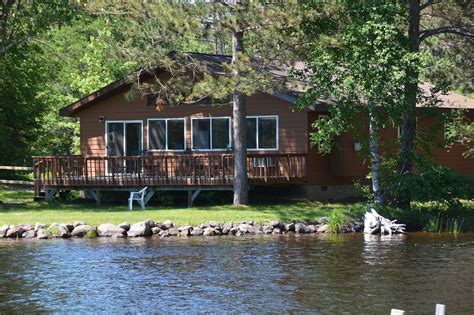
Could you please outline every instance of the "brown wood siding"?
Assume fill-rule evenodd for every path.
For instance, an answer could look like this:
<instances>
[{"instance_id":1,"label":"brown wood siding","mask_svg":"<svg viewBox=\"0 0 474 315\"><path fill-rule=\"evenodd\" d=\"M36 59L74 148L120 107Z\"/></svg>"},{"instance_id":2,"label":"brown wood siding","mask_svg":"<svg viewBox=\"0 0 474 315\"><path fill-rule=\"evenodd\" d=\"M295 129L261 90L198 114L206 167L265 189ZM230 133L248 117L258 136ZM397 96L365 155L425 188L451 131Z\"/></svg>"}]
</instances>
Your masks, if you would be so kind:
<instances>
[{"instance_id":1,"label":"brown wood siding","mask_svg":"<svg viewBox=\"0 0 474 315\"><path fill-rule=\"evenodd\" d=\"M355 174L356 175L352 169L357 169L364 168L363 164L356 156L352 146L352 138L349 134L345 134L338 139L340 143L340 148L339 150L326 155L320 154L318 150L317 146L310 146L307 158L307 176L309 185L336 185L349 184L353 183ZM315 112L310 112L308 115L308 126L311 128L312 123L316 120L319 114ZM335 175L333 171L339 167L340 168L337 172L342 175ZM345 156L340 152L345 152L349 152Z\"/></svg>"},{"instance_id":2,"label":"brown wood siding","mask_svg":"<svg viewBox=\"0 0 474 315\"><path fill-rule=\"evenodd\" d=\"M146 99L137 99L129 102L125 100L124 93L119 93L92 106L78 113L81 124L81 153L86 156L105 156L106 152L105 143L105 123L99 122L99 117L104 116L106 121L113 120L139 120L143 122L143 148L147 151L147 119L154 118L186 118L186 146L189 151L191 147L191 118L226 116L232 117L232 106L186 105L171 107L165 107L158 111L152 106L147 106ZM288 153L306 153L308 149L307 128L307 111L293 112L291 103L264 93L259 93L247 98L247 116L262 115L277 115L279 119L279 151L263 151L261 152Z\"/></svg>"},{"instance_id":3,"label":"brown wood siding","mask_svg":"<svg viewBox=\"0 0 474 315\"><path fill-rule=\"evenodd\" d=\"M357 180L364 180L369 170L369 168L364 164L363 159L354 149L354 138L349 134L344 134L335 141L339 148L327 155L323 155L319 154L317 147L311 147L308 152L307 161L307 176L309 185L331 185L350 184ZM474 158L464 158L462 155L466 148L461 145L457 144L448 149L434 146L432 149L433 156L435 161L440 164L458 171L464 174L474 174ZM435 118L419 115L419 131L424 133L439 140L437 145L442 145L443 141L442 129ZM382 138L394 140L390 143L384 142L389 145L382 150L389 150L393 153L397 152L399 147L397 142L398 136L397 128L392 127L382 128L381 133ZM310 112L308 115L308 127L318 118L318 113ZM474 111L471 111L469 116L472 122L474 116Z\"/></svg>"}]
</instances>

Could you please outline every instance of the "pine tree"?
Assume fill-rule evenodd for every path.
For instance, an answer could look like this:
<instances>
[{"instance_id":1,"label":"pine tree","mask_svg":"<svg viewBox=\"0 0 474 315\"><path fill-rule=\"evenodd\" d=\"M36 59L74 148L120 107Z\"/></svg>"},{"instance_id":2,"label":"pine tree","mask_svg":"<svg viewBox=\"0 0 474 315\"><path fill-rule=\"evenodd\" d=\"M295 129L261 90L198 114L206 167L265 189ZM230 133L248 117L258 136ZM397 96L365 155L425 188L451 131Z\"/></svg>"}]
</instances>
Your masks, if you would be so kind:
<instances>
[{"instance_id":1,"label":"pine tree","mask_svg":"<svg viewBox=\"0 0 474 315\"><path fill-rule=\"evenodd\" d=\"M281 67L291 62L297 47L298 27L301 18L297 11L296 1L277 2L234 0L232 1L176 1L149 3L126 3L102 5L93 4L88 7L93 14L104 14L115 19L125 19L130 27L123 36L125 40L117 44L118 50L142 66L132 79L136 83L134 90L138 95L153 94L170 106L179 106L197 102L204 99L210 99L217 103L227 102L230 98L233 109L234 191L234 204L248 204L248 191L246 157L246 109L245 98L259 91L271 93L283 87L284 83L274 77L267 69L276 66ZM217 46L220 52L232 46L230 63L219 65L219 74L209 69L216 66L197 60L188 52L195 51L207 53L215 51ZM152 73L158 68L170 73L172 77L163 79L156 75L152 81L142 82L138 79L143 72ZM227 38L233 42L227 43Z\"/></svg>"}]
</instances>

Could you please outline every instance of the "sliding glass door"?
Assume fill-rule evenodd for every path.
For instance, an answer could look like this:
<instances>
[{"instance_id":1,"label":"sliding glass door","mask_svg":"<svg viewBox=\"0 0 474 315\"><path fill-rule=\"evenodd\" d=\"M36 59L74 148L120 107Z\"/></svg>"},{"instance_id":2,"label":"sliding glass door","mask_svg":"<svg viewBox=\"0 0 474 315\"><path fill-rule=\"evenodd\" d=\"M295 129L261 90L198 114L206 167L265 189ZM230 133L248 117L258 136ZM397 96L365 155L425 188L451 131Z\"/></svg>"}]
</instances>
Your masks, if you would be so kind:
<instances>
[{"instance_id":1,"label":"sliding glass door","mask_svg":"<svg viewBox=\"0 0 474 315\"><path fill-rule=\"evenodd\" d=\"M110 121L106 123L106 152L108 157L141 156L143 151L142 136L142 121ZM134 173L141 169L137 164L138 162L131 159L117 159L116 161L108 163L107 168L108 172L123 173Z\"/></svg>"}]
</instances>

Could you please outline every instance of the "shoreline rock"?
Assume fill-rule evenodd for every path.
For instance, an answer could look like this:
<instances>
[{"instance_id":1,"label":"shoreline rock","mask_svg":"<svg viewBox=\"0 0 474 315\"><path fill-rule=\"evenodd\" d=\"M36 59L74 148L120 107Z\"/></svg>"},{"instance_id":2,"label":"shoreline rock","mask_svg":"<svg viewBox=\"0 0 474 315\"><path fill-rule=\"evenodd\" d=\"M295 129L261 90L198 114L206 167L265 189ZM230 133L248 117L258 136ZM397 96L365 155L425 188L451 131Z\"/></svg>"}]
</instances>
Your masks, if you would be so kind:
<instances>
[{"instance_id":1,"label":"shoreline rock","mask_svg":"<svg viewBox=\"0 0 474 315\"><path fill-rule=\"evenodd\" d=\"M8 225L0 226L0 238L18 239L22 238L31 239L41 239L68 238L72 237L79 238L87 238L106 237L110 238L143 237L190 237L203 236L207 237L222 236L264 235L298 234L321 234L330 232L330 228L325 217L306 222L296 221L286 223L275 220L262 224L253 221L227 222L221 222L211 221L195 225L176 225L168 220L161 223L152 220L148 220L131 224L124 222L118 225L107 223L102 224L96 227L89 225L82 221L77 221L72 224L55 223L48 225L38 222L34 225L28 224ZM362 232L364 228L363 222L351 221L340 225L338 233L349 233Z\"/></svg>"}]
</instances>

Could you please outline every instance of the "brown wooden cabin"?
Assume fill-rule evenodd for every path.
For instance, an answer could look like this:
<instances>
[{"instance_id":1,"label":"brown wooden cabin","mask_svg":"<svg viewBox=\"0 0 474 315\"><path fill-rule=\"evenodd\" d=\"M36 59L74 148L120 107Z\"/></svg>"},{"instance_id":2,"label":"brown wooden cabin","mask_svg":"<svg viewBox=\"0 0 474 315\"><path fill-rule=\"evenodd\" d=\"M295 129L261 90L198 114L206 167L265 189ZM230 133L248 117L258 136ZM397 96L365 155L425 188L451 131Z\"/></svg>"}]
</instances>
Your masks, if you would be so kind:
<instances>
[{"instance_id":1,"label":"brown wooden cabin","mask_svg":"<svg viewBox=\"0 0 474 315\"><path fill-rule=\"evenodd\" d=\"M201 190L232 190L233 178L233 162L231 128L232 109L230 105L216 106L199 104L157 108L155 103L148 98L140 98L127 102L125 94L131 86L124 80L119 80L60 110L60 115L67 117L77 117L80 121L81 156L49 156L33 157L35 169L35 181L37 196L44 190L49 201L57 190L87 190L99 201L101 191L134 190L147 186L153 191L166 190L187 190L191 202ZM293 106L297 99L292 93L257 94L247 97L248 149L248 174L251 187L262 186L283 186L304 188L307 198L314 200L343 199L356 195L354 180L363 179L367 173L367 167L358 155L358 145L349 133L337 138L336 149L328 155L320 154L317 147L312 147L308 136L312 123L321 115L327 115L329 104L322 102L301 111L295 111ZM464 173L474 173L474 160L461 157L463 149L459 144L449 150L438 148L433 149L436 158L440 163ZM448 95L440 107L446 110L453 108L467 108L472 120L474 112L474 101L456 94ZM389 127L384 130L384 136L397 140L397 128ZM419 121L420 127L431 122L423 120ZM217 55L204 55L209 58L222 58Z\"/></svg>"}]
</instances>

